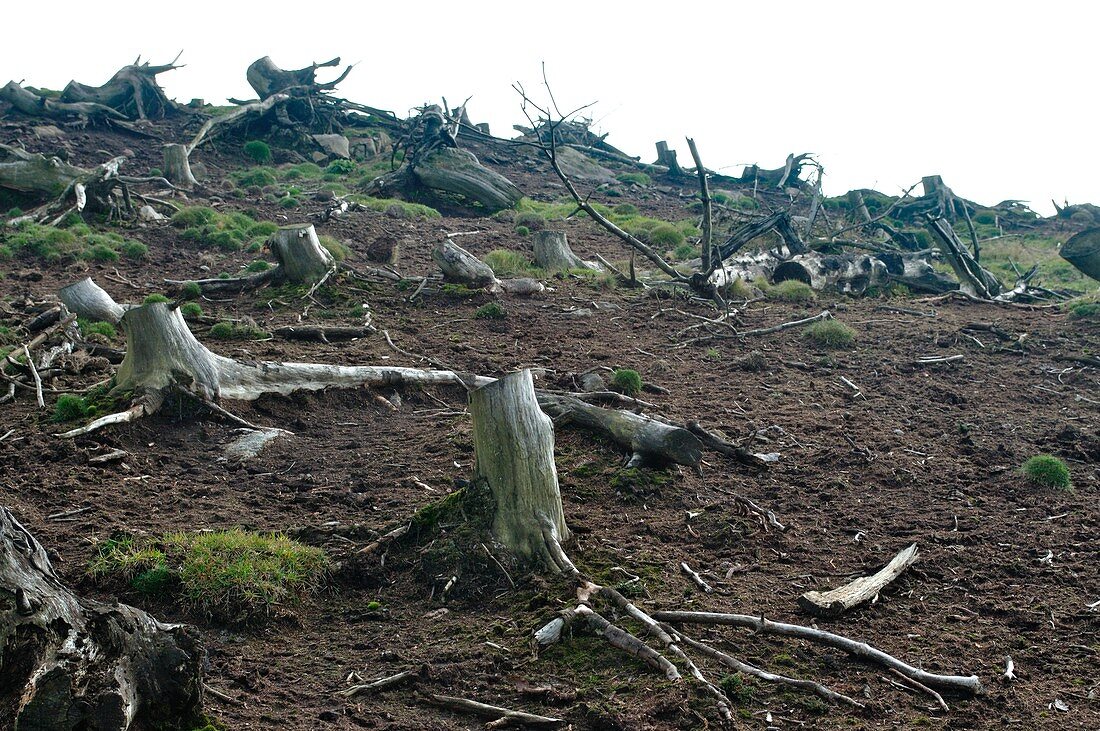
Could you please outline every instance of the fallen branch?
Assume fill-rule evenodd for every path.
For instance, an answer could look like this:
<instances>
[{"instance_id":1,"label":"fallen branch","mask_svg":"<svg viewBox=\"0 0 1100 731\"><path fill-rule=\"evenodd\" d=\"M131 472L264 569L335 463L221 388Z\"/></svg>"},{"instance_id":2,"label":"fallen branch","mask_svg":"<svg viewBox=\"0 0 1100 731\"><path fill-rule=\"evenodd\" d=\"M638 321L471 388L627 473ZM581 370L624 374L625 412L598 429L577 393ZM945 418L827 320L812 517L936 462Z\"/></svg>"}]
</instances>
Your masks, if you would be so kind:
<instances>
[{"instance_id":1,"label":"fallen branch","mask_svg":"<svg viewBox=\"0 0 1100 731\"><path fill-rule=\"evenodd\" d=\"M548 717L491 705L467 699L430 693L419 696L431 704L452 710L469 712L482 717L494 719L487 724L487 728L506 728L514 726L541 728L556 728L565 724L563 719Z\"/></svg>"},{"instance_id":2,"label":"fallen branch","mask_svg":"<svg viewBox=\"0 0 1100 731\"><path fill-rule=\"evenodd\" d=\"M798 600L800 606L812 614L825 617L835 617L852 608L866 602L876 600L880 591L901 575L910 566L915 562L918 556L917 544L914 543L901 551L885 566L873 575L859 578L845 585L826 592L810 591L804 593Z\"/></svg>"}]
</instances>

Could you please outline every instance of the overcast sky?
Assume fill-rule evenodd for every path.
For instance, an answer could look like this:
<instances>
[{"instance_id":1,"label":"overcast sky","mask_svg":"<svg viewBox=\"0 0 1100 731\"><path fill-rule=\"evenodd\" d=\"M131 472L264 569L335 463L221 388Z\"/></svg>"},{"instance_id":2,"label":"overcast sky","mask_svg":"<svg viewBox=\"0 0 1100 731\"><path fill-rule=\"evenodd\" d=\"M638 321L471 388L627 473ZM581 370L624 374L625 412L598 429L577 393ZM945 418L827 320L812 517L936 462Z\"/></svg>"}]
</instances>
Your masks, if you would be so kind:
<instances>
[{"instance_id":1,"label":"overcast sky","mask_svg":"<svg viewBox=\"0 0 1100 731\"><path fill-rule=\"evenodd\" d=\"M285 4L124 2L9 3L1 15L10 30L0 48L0 85L8 78L59 89L71 78L97 86L139 54L165 64L182 48L184 67L159 77L170 95L184 102L196 96L213 102L254 96L243 76L250 61L268 54L283 68L296 68L339 55L357 66L339 89L348 98L405 115L412 107L444 97L454 104L470 95L473 121L487 121L497 135L511 136L511 125L523 122L513 81L537 91L543 61L562 107L598 102L589 113L612 144L652 162L655 140L668 140L689 161L684 135L694 136L708 167L736 174L746 162L779 168L788 152L815 152L826 169L826 194L866 187L894 193L929 174L940 174L959 194L988 204L1011 198L1028 200L1037 211L1052 213L1050 199L1100 203L1094 160L1098 148L1096 35L1100 22L1100 4L1082 1L1008 2L807 2L761 0L753 3L519 2L414 3L324 2Z\"/></svg>"}]
</instances>

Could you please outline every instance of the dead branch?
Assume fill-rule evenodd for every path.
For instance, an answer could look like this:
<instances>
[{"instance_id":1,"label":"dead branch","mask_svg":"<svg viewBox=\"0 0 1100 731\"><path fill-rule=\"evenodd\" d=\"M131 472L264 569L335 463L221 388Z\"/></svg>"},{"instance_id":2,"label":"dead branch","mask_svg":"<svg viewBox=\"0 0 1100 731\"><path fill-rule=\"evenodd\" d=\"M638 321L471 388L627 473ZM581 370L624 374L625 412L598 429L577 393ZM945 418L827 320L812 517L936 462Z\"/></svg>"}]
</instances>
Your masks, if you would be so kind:
<instances>
[{"instance_id":1,"label":"dead branch","mask_svg":"<svg viewBox=\"0 0 1100 731\"><path fill-rule=\"evenodd\" d=\"M799 605L807 611L818 616L835 617L850 609L863 603L877 599L879 592L902 574L918 557L917 544L914 543L901 551L885 566L873 575L859 578L839 588L824 592L808 591L799 597Z\"/></svg>"}]
</instances>

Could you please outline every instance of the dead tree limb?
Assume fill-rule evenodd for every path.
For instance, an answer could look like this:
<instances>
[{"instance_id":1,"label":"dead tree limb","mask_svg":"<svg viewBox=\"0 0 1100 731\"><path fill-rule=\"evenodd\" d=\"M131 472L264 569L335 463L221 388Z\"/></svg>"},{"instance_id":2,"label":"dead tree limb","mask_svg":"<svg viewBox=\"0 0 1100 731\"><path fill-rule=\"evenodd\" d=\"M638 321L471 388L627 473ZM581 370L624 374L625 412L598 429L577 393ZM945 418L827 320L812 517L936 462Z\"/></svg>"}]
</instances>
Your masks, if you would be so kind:
<instances>
[{"instance_id":1,"label":"dead tree limb","mask_svg":"<svg viewBox=\"0 0 1100 731\"><path fill-rule=\"evenodd\" d=\"M856 606L876 599L880 591L902 574L918 557L917 544L914 543L901 551L885 566L873 575L859 578L843 586L825 592L809 591L801 595L798 601L801 607L812 614L825 617L835 617Z\"/></svg>"}]
</instances>

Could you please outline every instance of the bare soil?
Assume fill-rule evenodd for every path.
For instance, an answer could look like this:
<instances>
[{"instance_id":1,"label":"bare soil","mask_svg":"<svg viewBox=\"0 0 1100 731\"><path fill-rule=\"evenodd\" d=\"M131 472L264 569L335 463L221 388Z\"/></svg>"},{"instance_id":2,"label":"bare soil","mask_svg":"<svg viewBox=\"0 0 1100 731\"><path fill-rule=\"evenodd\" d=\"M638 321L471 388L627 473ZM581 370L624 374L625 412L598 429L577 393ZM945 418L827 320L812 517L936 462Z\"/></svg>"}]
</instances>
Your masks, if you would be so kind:
<instances>
[{"instance_id":1,"label":"bare soil","mask_svg":"<svg viewBox=\"0 0 1100 731\"><path fill-rule=\"evenodd\" d=\"M759 666L817 680L868 703L863 711L826 706L815 698L750 681L735 711L742 728L777 728L1099 729L1100 612L1086 607L1099 599L1100 372L1053 358L1100 351L1100 326L1068 320L1059 310L824 295L808 306L761 301L743 307L743 329L771 326L827 309L858 332L852 350L818 350L796 329L762 337L677 348L672 336L710 311L698 304L569 277L546 280L552 291L532 298L500 297L508 316L499 322L474 319L475 308L493 299L429 293L411 304L395 286L338 283L309 301L274 298L267 291L201 304L216 319L252 318L264 330L287 324L358 324L365 304L398 346L463 370L492 376L523 367L543 369L540 383L571 388L574 375L596 366L632 368L668 393L645 393L657 413L678 423L696 419L781 459L762 475L712 454L700 476L686 470L650 471L656 485L623 485L620 450L567 426L558 430L556 454L567 518L577 537L569 552L582 569L610 582L641 576L643 608L743 612L807 624L796 598L876 570L908 543L920 544L920 560L873 604L816 625L861 639L931 671L978 674L987 691L976 699L946 698L951 712L891 682L885 671L806 643L758 638L737 630L694 629L693 635ZM387 530L451 491L471 474L472 447L463 391L402 391L397 411L379 403L392 392L331 391L224 405L252 422L294 431L244 465L219 461L235 427L206 414L177 410L69 442L24 392L0 414L0 498L52 553L62 578L89 594L145 606L164 620L195 623L209 651L208 685L233 700L208 695L209 713L231 729L479 729L483 721L419 703L410 687L345 701L333 695L353 672L367 681L418 668L423 689L567 719L576 729L694 729L718 726L711 702L684 683L673 684L593 637L581 635L536 655L531 634L573 599L566 583L533 576L459 576L477 590L440 602L445 575L432 576L417 546L394 549L370 572L337 572L326 592L259 627L227 627L92 580L85 574L97 542L115 534L232 527L277 531L310 526ZM145 262L47 267L13 261L2 284L8 324L16 324L64 285L88 274L122 302L164 290L162 280L198 278L210 256L167 226L127 231L150 246ZM429 250L447 232L481 230L460 242L474 253L531 247L504 222L451 215L435 220L401 220L362 211L318 230L348 243L353 266L373 239L387 234L401 241L400 271L412 278L432 272ZM238 358L427 366L390 348L380 334L341 344L210 340L200 325L196 335L215 351ZM138 154L134 172L158 164L159 143L100 132L73 132L72 159L89 164L129 147ZM552 199L562 194L543 166L522 156L474 149L533 198ZM1017 472L1022 461L1041 452L1067 461L1077 490L1071 493L1033 488ZM578 255L625 259L621 245L584 219L561 223ZM659 185L604 202L630 201L652 216L687 217L676 186ZM766 532L729 499L740 493L775 511L788 530ZM244 162L220 145L221 153L196 153L213 177ZM277 222L286 212L260 199L224 203ZM1017 345L960 329L979 321L1025 337ZM684 560L717 589L705 595L678 570ZM107 371L47 386L69 392L110 376ZM112 447L128 451L125 461L93 466L87 459ZM766 370L743 370L736 360L753 349L764 353ZM230 271L254 257L240 252L215 261L214 271ZM964 355L962 361L917 365L920 356ZM1017 683L1001 682L1006 654L1016 663ZM80 507L92 508L68 521L46 516ZM927 317L881 309L884 305L926 311Z\"/></svg>"}]
</instances>

